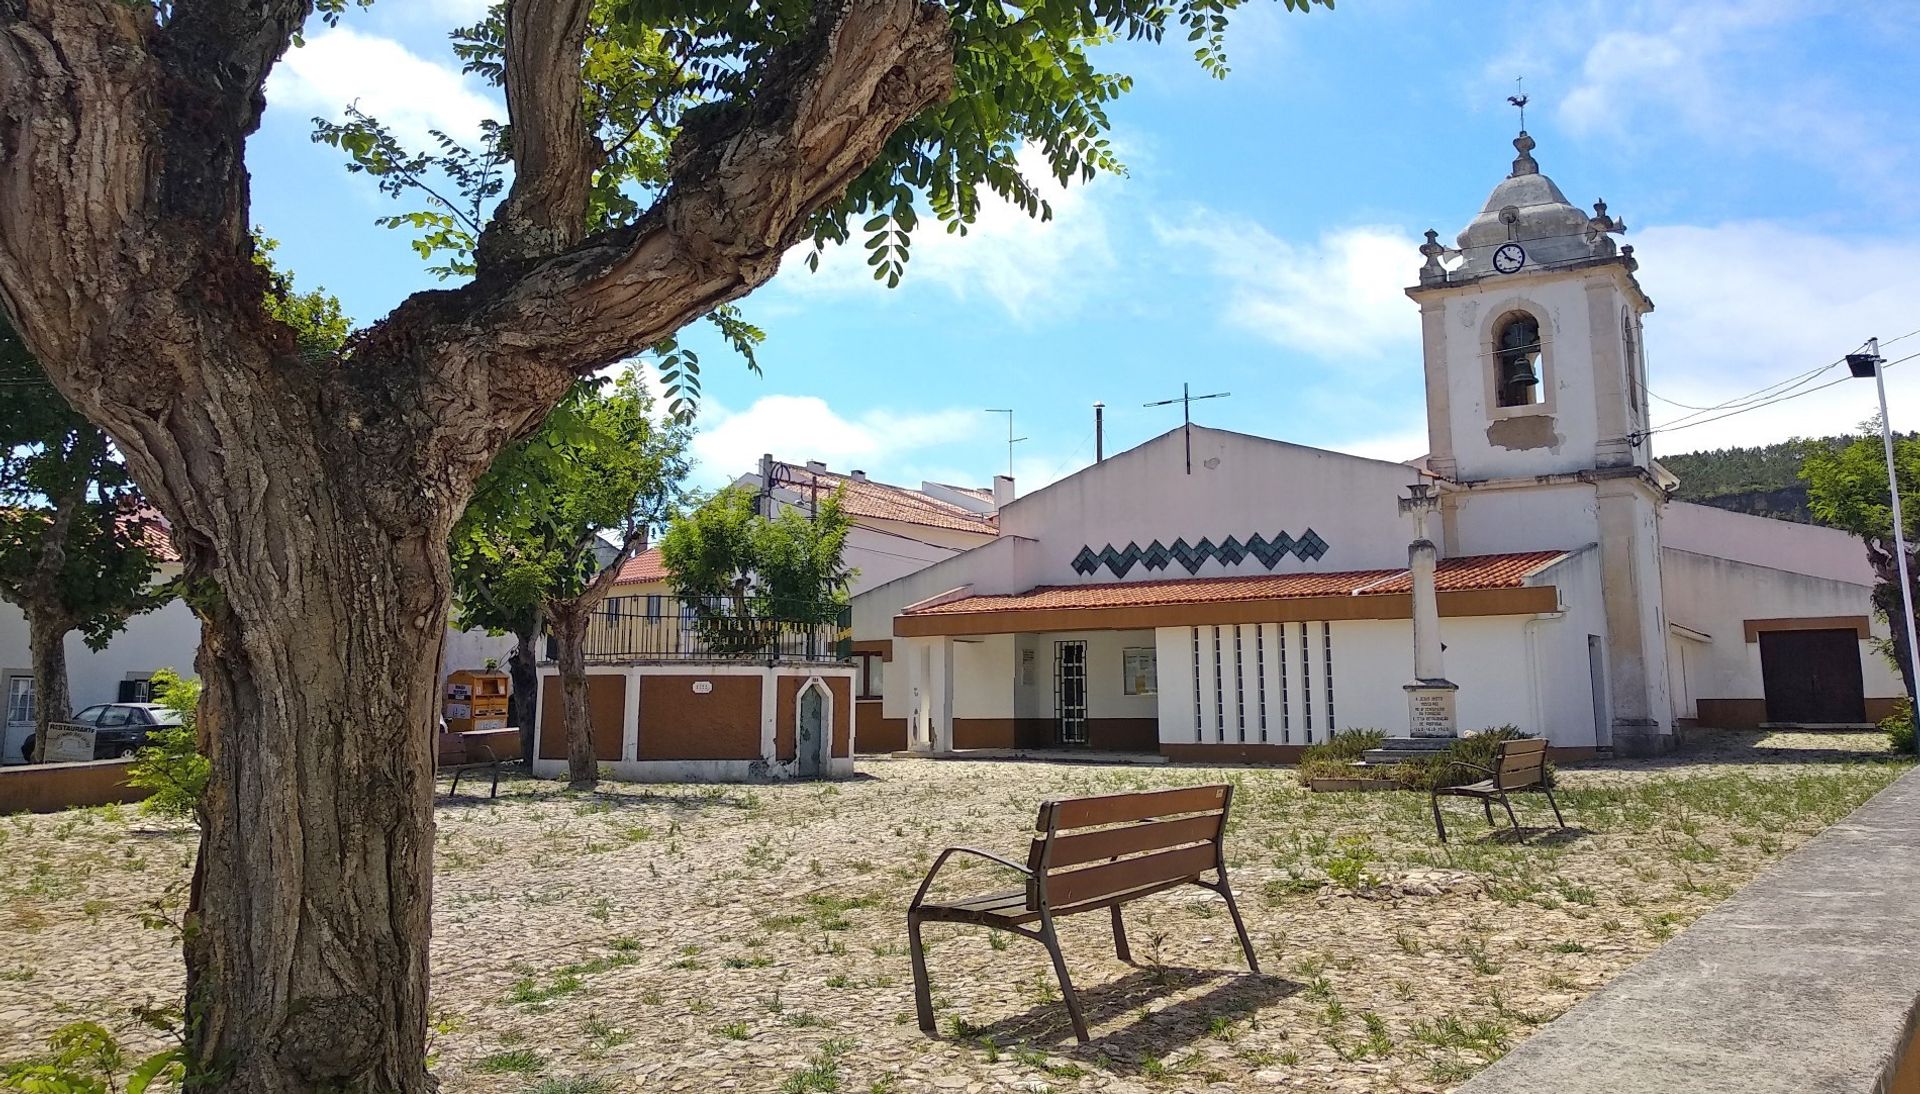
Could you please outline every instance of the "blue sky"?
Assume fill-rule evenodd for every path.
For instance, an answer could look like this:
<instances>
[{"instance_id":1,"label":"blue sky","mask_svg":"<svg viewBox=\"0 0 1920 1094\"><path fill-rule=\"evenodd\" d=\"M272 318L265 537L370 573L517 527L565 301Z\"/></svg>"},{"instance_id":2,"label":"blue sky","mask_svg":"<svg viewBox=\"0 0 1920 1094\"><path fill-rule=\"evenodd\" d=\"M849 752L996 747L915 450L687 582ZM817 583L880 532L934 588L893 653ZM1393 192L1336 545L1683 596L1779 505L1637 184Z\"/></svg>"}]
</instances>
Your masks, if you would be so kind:
<instances>
[{"instance_id":1,"label":"blue sky","mask_svg":"<svg viewBox=\"0 0 1920 1094\"><path fill-rule=\"evenodd\" d=\"M899 481L981 482L1007 468L1005 420L984 407L1016 409L1015 473L1026 491L1091 460L1091 403L1106 402L1110 452L1178 424L1178 408L1142 409L1181 388L1233 395L1196 406L1199 422L1397 460L1425 451L1417 312L1401 291L1416 280L1420 234L1431 226L1450 242L1509 169L1516 119L1505 98L1524 74L1537 160L1577 205L1602 197L1628 225L1656 311L1646 322L1652 392L1680 404L1711 405L1830 361L1871 334L1887 338L1920 328L1920 83L1910 60L1920 46L1920 6L1775 2L1460 3L1346 0L1337 11L1300 15L1257 4L1239 15L1229 39L1231 77L1214 81L1178 45L1109 47L1103 63L1135 76L1135 91L1111 111L1129 174L1054 194L1051 223L992 208L967 238L924 232L899 289L871 282L860 254L833 256L813 275L797 259L741 305L768 333L760 379L698 334L708 388L696 449L706 483L748 470L761 450ZM479 0L383 0L332 30L315 25L269 82L267 118L250 146L256 216L304 287L325 286L364 324L415 290L436 285L400 234L372 223L396 206L309 137L314 114L334 116L352 99L417 141L430 126L461 134L501 111L495 92L459 75L444 35L484 6ZM1655 438L1656 453L1848 430L1873 410L1864 382ZM1888 372L1895 426L1920 427L1920 359ZM1920 350L1919 336L1887 348L1889 360ZM1656 402L1656 424L1688 412Z\"/></svg>"}]
</instances>

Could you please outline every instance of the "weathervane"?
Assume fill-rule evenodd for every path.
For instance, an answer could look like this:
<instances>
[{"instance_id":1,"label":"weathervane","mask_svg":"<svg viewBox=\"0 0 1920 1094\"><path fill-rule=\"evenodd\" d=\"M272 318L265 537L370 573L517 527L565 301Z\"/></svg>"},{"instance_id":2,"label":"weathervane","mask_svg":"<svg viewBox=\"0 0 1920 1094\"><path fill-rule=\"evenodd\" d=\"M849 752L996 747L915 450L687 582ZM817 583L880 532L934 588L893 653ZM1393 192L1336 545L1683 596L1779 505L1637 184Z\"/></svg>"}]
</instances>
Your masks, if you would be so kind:
<instances>
[{"instance_id":1,"label":"weathervane","mask_svg":"<svg viewBox=\"0 0 1920 1094\"><path fill-rule=\"evenodd\" d=\"M1523 93L1523 77L1516 77L1516 94L1508 97L1507 101L1519 111L1520 129L1524 132L1526 128L1525 121L1525 108L1531 99Z\"/></svg>"}]
</instances>

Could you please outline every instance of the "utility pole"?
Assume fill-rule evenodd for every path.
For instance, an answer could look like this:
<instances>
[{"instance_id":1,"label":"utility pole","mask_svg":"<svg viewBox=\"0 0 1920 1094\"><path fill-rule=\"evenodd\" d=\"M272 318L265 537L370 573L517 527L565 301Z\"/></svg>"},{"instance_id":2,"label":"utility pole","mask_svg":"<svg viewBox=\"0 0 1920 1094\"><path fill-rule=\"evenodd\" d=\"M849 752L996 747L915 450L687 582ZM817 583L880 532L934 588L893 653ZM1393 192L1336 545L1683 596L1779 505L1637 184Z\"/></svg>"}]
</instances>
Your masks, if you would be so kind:
<instances>
[{"instance_id":1,"label":"utility pole","mask_svg":"<svg viewBox=\"0 0 1920 1094\"><path fill-rule=\"evenodd\" d=\"M1190 414L1191 402L1201 400L1229 397L1231 392L1223 392L1191 397L1189 385L1183 382L1183 395L1176 399L1169 399L1143 404L1145 408L1151 408L1170 405L1177 402L1183 405L1183 428L1185 436L1186 462L1186 474L1191 475L1192 460L1191 455L1191 419Z\"/></svg>"},{"instance_id":2,"label":"utility pole","mask_svg":"<svg viewBox=\"0 0 1920 1094\"><path fill-rule=\"evenodd\" d=\"M1920 642L1916 642L1916 629L1903 516L1894 453L1893 439L1884 382L1884 362L1879 352L1878 337L1868 340L1866 354L1848 354L1846 360L1854 378L1875 377L1878 392L1882 438L1888 476L1897 568L1899 580L1910 677L1920 688ZM1920 751L1920 739L1916 739L1916 749ZM1920 717L1920 712L1913 712L1915 717Z\"/></svg>"},{"instance_id":3,"label":"utility pole","mask_svg":"<svg viewBox=\"0 0 1920 1094\"><path fill-rule=\"evenodd\" d=\"M1008 478L1013 477L1014 461L1013 453L1015 444L1029 439L1025 437L1014 437L1014 409L1006 408L989 408L984 412L991 413L998 413L1007 415L1008 449Z\"/></svg>"}]
</instances>

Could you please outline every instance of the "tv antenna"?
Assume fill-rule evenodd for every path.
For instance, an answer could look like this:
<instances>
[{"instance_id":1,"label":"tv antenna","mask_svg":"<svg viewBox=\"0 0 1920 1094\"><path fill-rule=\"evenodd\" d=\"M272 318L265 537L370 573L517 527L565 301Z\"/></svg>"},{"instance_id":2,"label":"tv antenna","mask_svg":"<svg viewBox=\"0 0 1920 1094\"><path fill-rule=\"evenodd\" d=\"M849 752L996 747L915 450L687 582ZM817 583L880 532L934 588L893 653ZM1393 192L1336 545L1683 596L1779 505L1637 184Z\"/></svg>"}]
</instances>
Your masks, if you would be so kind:
<instances>
[{"instance_id":1,"label":"tv antenna","mask_svg":"<svg viewBox=\"0 0 1920 1094\"><path fill-rule=\"evenodd\" d=\"M1185 436L1186 462L1186 473L1191 476L1191 422L1190 409L1192 401L1229 397L1231 392L1223 392L1197 396L1191 396L1189 384L1183 382L1183 393L1181 397L1151 402L1142 405L1147 408L1166 406L1179 402L1183 408L1183 429Z\"/></svg>"},{"instance_id":2,"label":"tv antenna","mask_svg":"<svg viewBox=\"0 0 1920 1094\"><path fill-rule=\"evenodd\" d=\"M1029 439L1025 437L1015 437L1014 432L1014 410L1010 408L987 408L985 412L1007 415L1008 449L1008 477L1013 478L1014 458L1014 445Z\"/></svg>"}]
</instances>

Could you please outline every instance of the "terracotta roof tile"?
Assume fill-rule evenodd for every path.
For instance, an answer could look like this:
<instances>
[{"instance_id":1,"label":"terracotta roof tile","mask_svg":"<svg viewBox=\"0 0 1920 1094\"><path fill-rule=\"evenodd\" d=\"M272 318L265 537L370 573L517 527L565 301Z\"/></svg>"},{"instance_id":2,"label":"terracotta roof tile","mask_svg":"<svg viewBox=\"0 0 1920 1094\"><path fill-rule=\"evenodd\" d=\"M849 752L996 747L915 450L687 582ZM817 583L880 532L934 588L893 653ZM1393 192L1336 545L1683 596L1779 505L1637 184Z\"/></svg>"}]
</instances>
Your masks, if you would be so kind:
<instances>
[{"instance_id":1,"label":"terracotta roof tile","mask_svg":"<svg viewBox=\"0 0 1920 1094\"><path fill-rule=\"evenodd\" d=\"M1301 573L1109 583L1079 586L1041 586L1020 594L971 596L903 613L910 615L933 615L1058 608L1094 608L1211 603L1342 595L1374 595L1410 592L1411 580L1405 568L1319 573ZM1539 551L1442 559L1436 571L1436 587L1440 592L1523 587L1527 578L1566 555L1559 551Z\"/></svg>"},{"instance_id":2,"label":"terracotta roof tile","mask_svg":"<svg viewBox=\"0 0 1920 1094\"><path fill-rule=\"evenodd\" d=\"M993 518L903 487L870 480L861 481L833 472L809 472L804 465L782 464L781 488L806 496L816 492L821 499L844 487L843 508L850 516L889 520L929 527L994 535L998 531Z\"/></svg>"},{"instance_id":3,"label":"terracotta roof tile","mask_svg":"<svg viewBox=\"0 0 1920 1094\"><path fill-rule=\"evenodd\" d=\"M617 584L627 584L666 581L671 576L665 566L660 548L652 548L625 562L615 580Z\"/></svg>"}]
</instances>

